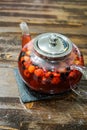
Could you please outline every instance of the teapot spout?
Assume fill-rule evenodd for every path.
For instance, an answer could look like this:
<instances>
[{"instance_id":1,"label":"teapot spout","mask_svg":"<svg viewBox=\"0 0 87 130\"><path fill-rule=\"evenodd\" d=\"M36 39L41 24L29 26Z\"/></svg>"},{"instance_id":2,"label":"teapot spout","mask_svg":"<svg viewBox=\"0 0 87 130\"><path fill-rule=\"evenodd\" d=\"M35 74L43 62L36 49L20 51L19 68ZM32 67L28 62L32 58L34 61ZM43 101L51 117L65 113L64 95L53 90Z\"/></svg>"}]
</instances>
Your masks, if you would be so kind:
<instances>
[{"instance_id":1,"label":"teapot spout","mask_svg":"<svg viewBox=\"0 0 87 130\"><path fill-rule=\"evenodd\" d=\"M23 49L24 45L28 43L31 39L31 35L30 35L28 26L26 22L22 22L20 25L20 27L22 31L22 47Z\"/></svg>"}]
</instances>

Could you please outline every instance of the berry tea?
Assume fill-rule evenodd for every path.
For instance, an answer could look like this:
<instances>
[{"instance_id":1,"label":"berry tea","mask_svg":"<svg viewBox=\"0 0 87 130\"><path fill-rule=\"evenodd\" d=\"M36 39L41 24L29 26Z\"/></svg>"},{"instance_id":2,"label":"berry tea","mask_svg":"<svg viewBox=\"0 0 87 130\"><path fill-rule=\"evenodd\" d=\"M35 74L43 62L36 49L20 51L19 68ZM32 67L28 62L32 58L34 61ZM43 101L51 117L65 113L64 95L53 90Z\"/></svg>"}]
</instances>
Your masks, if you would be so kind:
<instances>
[{"instance_id":1,"label":"berry tea","mask_svg":"<svg viewBox=\"0 0 87 130\"><path fill-rule=\"evenodd\" d=\"M19 56L18 64L19 68L20 75L21 75L23 80L27 85L27 86L33 90L43 93L48 94L56 94L65 92L69 90L70 90L70 84L73 85L77 84L81 78L82 74L77 70L72 70L71 71L70 66L75 64L76 65L84 65L83 57L79 50L78 49L73 43L73 45L71 53L64 57L56 59L57 60L50 59L52 58L47 58L40 55L33 49L32 40L30 43L24 46Z\"/></svg>"}]
</instances>

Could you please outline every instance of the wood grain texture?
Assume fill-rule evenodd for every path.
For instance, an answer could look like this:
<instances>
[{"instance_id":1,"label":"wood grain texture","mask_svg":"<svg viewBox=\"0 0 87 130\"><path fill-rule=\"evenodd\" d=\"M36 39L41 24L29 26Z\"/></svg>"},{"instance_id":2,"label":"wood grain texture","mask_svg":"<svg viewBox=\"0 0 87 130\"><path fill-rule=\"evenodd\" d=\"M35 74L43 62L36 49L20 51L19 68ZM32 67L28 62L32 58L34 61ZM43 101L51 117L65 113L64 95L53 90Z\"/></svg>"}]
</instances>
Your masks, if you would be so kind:
<instances>
[{"instance_id":1,"label":"wood grain texture","mask_svg":"<svg viewBox=\"0 0 87 130\"><path fill-rule=\"evenodd\" d=\"M61 97L60 99L55 99L47 101L34 102L23 104L20 103L19 94L13 71L14 68L17 67L18 56L21 49L21 31L19 27L20 22L24 21L28 24L32 38L36 36L41 33L48 32L54 32L61 33L65 35L71 39L79 48L82 52L84 56L85 65L87 66L87 0L51 0L0 0L0 130L36 130L72 130L87 130L87 101L80 100L77 96L72 93L71 93L65 97ZM85 84L87 84L87 81L84 81ZM27 109L24 108L26 107Z\"/></svg>"},{"instance_id":2,"label":"wood grain texture","mask_svg":"<svg viewBox=\"0 0 87 130\"><path fill-rule=\"evenodd\" d=\"M78 0L72 1L66 0L58 1L54 0L50 1L50 0L33 1L33 2L30 0L22 1L24 0L19 1L13 0L8 0L7 2L4 0L3 1L1 0L0 3L0 33L1 37L0 40L0 44L3 44L4 40L5 40L6 48L10 47L6 45L9 44L8 36L10 39L11 37L10 41L14 40L12 41L17 44L17 42L20 46L21 42L20 40L21 38L21 31L19 27L20 22L24 21L28 23L32 37L34 37L41 33L48 32L56 32L61 33L67 36L80 48L83 53L85 61L85 64L87 64L87 61L86 50L83 49L86 48L87 48L87 1L85 0L84 1ZM0 50L2 49L4 52L4 50L3 46ZM13 52L17 54L17 52L15 51ZM11 58L14 60L15 57ZM15 37L13 40L12 37ZM15 39L16 37L17 39L17 40ZM17 62L17 57L16 60ZM6 36L7 34L7 38Z\"/></svg>"}]
</instances>

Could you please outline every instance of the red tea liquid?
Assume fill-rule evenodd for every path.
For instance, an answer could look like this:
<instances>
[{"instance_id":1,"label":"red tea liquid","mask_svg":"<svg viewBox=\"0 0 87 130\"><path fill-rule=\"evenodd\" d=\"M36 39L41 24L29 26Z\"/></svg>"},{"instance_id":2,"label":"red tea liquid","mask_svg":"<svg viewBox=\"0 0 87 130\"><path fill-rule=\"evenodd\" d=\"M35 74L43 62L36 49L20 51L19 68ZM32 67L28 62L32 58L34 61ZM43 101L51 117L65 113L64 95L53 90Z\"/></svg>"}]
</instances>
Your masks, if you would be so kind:
<instances>
[{"instance_id":1,"label":"red tea liquid","mask_svg":"<svg viewBox=\"0 0 87 130\"><path fill-rule=\"evenodd\" d=\"M52 94L56 94L64 92L70 90L70 84L73 85L78 83L81 78L82 74L79 71L75 70L70 70L70 68L69 66L73 64L78 65L84 65L83 58L83 57L76 46L74 44L73 47L72 52L70 54L59 61L55 63L54 63L49 60L38 57L38 55L34 52L32 52L32 47L30 43L28 44L30 45L26 45L22 50L20 54L18 64L20 73L25 83L33 90L43 93Z\"/></svg>"}]
</instances>

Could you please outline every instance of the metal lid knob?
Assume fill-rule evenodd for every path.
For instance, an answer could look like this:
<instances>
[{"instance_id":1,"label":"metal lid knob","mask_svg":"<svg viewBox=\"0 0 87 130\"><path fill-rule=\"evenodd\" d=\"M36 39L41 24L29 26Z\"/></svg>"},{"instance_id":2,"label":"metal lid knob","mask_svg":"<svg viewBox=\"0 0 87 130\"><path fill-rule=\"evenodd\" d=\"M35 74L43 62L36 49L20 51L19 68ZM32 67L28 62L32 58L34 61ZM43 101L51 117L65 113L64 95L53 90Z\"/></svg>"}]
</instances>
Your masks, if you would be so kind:
<instances>
[{"instance_id":1,"label":"metal lid knob","mask_svg":"<svg viewBox=\"0 0 87 130\"><path fill-rule=\"evenodd\" d=\"M53 34L50 34L49 41L50 45L53 46L53 47L57 45L57 41L58 39L57 35Z\"/></svg>"}]
</instances>

